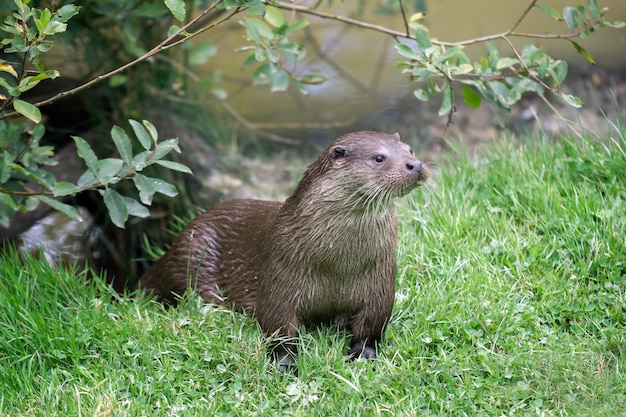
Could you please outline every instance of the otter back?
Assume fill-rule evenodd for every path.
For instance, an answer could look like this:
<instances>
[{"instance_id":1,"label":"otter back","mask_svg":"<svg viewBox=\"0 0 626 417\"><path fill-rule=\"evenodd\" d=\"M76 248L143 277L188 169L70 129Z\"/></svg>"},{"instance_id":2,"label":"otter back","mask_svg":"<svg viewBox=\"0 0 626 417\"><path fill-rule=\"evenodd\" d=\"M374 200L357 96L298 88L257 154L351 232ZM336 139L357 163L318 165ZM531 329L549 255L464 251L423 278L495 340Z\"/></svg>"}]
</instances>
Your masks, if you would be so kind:
<instances>
[{"instance_id":1,"label":"otter back","mask_svg":"<svg viewBox=\"0 0 626 417\"><path fill-rule=\"evenodd\" d=\"M155 295L166 301L173 302L188 289L196 290L204 301L227 305L239 310L253 311L255 304L258 273L257 269L261 262L261 243L269 233L280 207L282 203L257 200L229 200L200 215L188 224L175 240L166 254L150 267L142 277L140 281L142 287L147 294Z\"/></svg>"}]
</instances>

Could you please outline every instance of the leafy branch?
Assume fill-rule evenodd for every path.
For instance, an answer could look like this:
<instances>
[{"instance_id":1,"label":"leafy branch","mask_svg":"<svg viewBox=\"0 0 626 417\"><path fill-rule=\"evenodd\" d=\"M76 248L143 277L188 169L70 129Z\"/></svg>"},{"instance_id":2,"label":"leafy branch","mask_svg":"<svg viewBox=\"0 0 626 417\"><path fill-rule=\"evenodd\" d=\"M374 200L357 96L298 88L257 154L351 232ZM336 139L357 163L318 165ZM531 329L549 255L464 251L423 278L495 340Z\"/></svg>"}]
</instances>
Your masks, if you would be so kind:
<instances>
[{"instance_id":1,"label":"leafy branch","mask_svg":"<svg viewBox=\"0 0 626 417\"><path fill-rule=\"evenodd\" d=\"M47 171L38 166L42 164L52 165L56 162L52 157L51 147L36 146L44 131L43 125L39 125L31 138L33 149L20 148L20 140L11 140L0 162L0 224L7 227L14 212L32 207L35 200L44 203L72 218L81 219L76 208L55 198L70 196L89 190L97 190L102 196L112 221L116 226L123 228L128 216L146 217L150 214L146 206L151 205L154 194L158 193L171 197L176 196L177 192L174 186L160 179L149 177L139 172L154 164L173 170L185 173L192 173L185 165L176 162L162 159L172 151L180 152L176 138L158 142L158 132L151 123L145 120L141 123L134 120L128 120L143 151L133 156L131 140L121 127L115 125L111 131L111 137L121 158L111 158L99 159L85 140L77 136L73 137L79 157L85 162L87 169L75 184L68 182L59 182ZM139 200L119 194L111 187L126 179L131 179L138 191ZM42 188L36 191L23 183L28 181ZM21 150L22 154L16 155L16 150Z\"/></svg>"},{"instance_id":2,"label":"leafy branch","mask_svg":"<svg viewBox=\"0 0 626 417\"><path fill-rule=\"evenodd\" d=\"M423 88L419 87L414 90L415 97L424 101L429 100L431 96L441 94L443 98L439 111L440 116L447 115L450 123L455 109L453 84L458 83L463 85L462 92L465 103L474 109L481 105L483 97L495 107L508 111L522 96L523 92L534 91L545 100L545 91L554 94L571 106L582 107L582 101L576 97L561 92L560 87L567 74L568 68L566 62L554 59L530 43L521 50L514 46L510 39L516 37L535 39L560 39L568 41L591 63L596 64L587 51L573 39L584 38L602 27L623 28L624 22L610 22L606 20L607 8L600 8L596 0L588 0L587 6L565 7L562 14L549 7L537 4L537 0L532 0L511 29L504 32L456 42L446 42L432 39L427 28L418 21L424 16L420 13L408 17L402 6L402 0L398 0L405 25L405 32L394 30L355 19L320 11L306 6L284 2L276 3L278 8L336 21L389 35L395 39L398 53L408 59L397 64L413 80L428 84ZM552 33L544 34L517 32L517 28L533 8L539 9L557 21L564 21L570 33L558 34ZM473 63L463 51L464 47L487 42L487 55ZM515 57L503 57L490 41L505 40ZM400 40L415 40L417 44L416 50Z\"/></svg>"},{"instance_id":3,"label":"leafy branch","mask_svg":"<svg viewBox=\"0 0 626 417\"><path fill-rule=\"evenodd\" d=\"M208 14L220 6L223 0L216 0L207 8L181 27L174 25L170 28L167 38L155 46L149 51L126 64L104 74L99 75L84 83L74 88L59 93L47 99L32 104L33 106L38 107L51 103L65 96L77 93L113 76L121 73L161 52L178 45L228 20L243 9L237 8L225 17L215 22L209 24L191 33L186 30L201 20ZM171 9L178 20L185 20L184 7L182 9L178 8ZM0 120L20 113L16 107L16 112L0 114ZM167 5L173 2L166 2Z\"/></svg>"}]
</instances>

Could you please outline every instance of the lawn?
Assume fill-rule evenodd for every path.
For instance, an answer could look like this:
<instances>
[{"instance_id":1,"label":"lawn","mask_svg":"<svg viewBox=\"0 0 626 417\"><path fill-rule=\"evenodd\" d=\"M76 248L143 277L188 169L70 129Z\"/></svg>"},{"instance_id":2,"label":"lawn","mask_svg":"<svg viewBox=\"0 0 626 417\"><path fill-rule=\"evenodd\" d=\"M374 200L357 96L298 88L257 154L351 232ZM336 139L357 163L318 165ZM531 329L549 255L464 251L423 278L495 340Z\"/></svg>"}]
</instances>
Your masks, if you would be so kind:
<instances>
[{"instance_id":1,"label":"lawn","mask_svg":"<svg viewBox=\"0 0 626 417\"><path fill-rule=\"evenodd\" d=\"M158 303L113 293L97 275L53 268L39 260L20 261L13 250L0 255L0 416L16 416L251 416L255 415L350 416L618 416L626 414L626 139L621 128L608 138L502 140L472 159L458 151L440 163L430 184L402 201L399 208L398 287L393 315L377 360L350 362L344 358L349 342L347 333L330 327L304 333L300 339L299 377L278 373L266 356L266 344L255 321L244 315L205 305L192 296L176 308L165 309Z\"/></svg>"}]
</instances>

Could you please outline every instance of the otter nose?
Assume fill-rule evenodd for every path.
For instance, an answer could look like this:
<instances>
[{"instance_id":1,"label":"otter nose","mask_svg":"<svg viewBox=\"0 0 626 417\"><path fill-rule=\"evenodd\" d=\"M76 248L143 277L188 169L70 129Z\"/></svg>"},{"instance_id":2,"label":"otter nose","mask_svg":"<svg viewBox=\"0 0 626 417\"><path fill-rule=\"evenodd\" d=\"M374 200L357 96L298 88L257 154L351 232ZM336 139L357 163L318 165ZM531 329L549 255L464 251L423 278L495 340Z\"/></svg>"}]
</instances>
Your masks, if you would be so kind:
<instances>
[{"instance_id":1,"label":"otter nose","mask_svg":"<svg viewBox=\"0 0 626 417\"><path fill-rule=\"evenodd\" d=\"M415 172L419 173L423 171L424 167L422 162L418 160L413 160L406 163L406 170L409 172Z\"/></svg>"}]
</instances>

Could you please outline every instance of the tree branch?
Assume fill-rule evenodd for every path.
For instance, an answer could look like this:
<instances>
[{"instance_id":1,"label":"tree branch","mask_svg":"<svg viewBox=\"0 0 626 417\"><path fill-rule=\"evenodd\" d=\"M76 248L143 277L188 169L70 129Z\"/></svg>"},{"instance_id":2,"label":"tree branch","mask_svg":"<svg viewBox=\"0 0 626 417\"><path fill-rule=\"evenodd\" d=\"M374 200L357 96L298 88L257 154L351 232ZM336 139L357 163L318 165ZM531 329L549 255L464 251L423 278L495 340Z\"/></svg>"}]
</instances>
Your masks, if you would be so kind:
<instances>
[{"instance_id":1,"label":"tree branch","mask_svg":"<svg viewBox=\"0 0 626 417\"><path fill-rule=\"evenodd\" d=\"M325 19L329 19L389 35L393 37L407 39L412 39L411 35L404 32L393 30L385 27L338 15L311 9L305 6L283 2L279 2L275 5L281 9L295 11ZM433 44L449 47L458 46L465 46L501 39L505 37L520 37L542 39L570 39L579 37L582 31L564 34L543 34L516 32L513 30L518 26L519 20L512 29L508 31L467 40L455 42L446 42L433 39L431 40ZM526 16L530 9L530 6L523 14L520 21ZM533 1L532 6L537 1Z\"/></svg>"}]
</instances>

